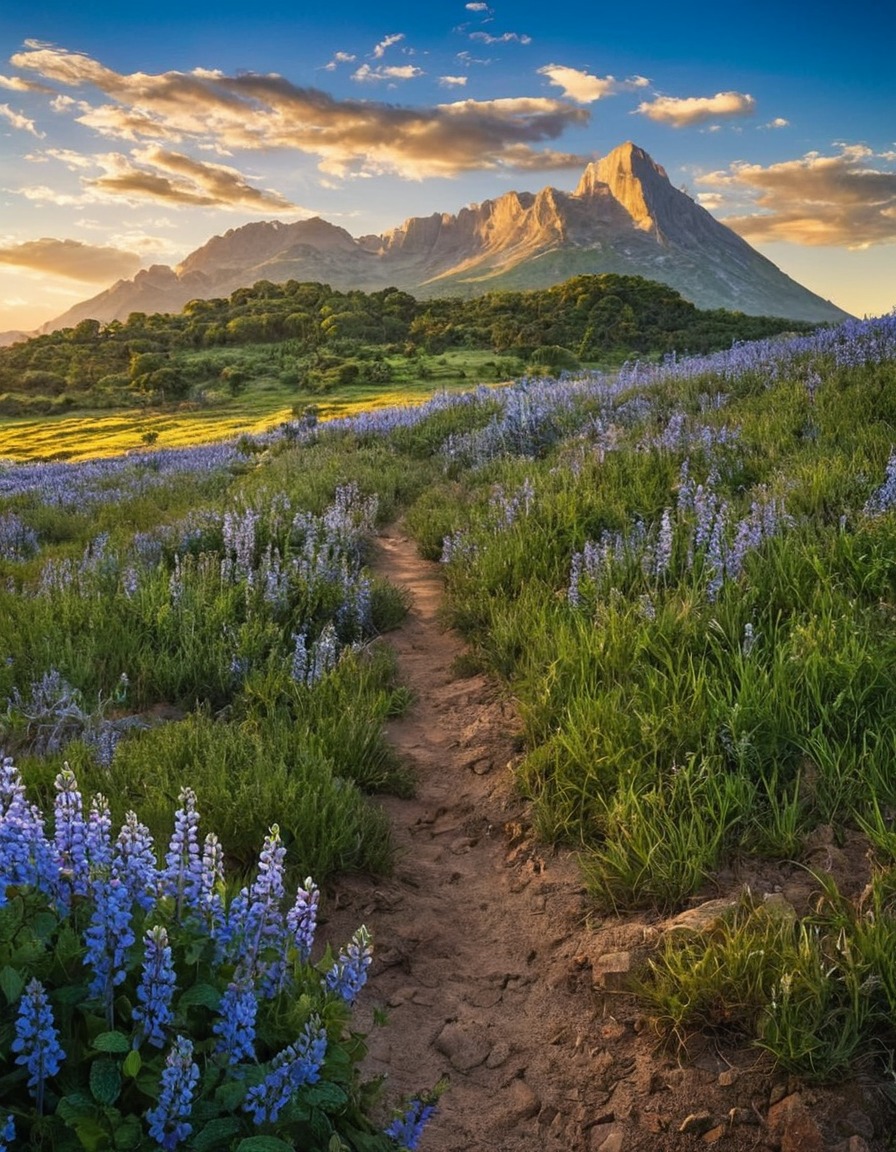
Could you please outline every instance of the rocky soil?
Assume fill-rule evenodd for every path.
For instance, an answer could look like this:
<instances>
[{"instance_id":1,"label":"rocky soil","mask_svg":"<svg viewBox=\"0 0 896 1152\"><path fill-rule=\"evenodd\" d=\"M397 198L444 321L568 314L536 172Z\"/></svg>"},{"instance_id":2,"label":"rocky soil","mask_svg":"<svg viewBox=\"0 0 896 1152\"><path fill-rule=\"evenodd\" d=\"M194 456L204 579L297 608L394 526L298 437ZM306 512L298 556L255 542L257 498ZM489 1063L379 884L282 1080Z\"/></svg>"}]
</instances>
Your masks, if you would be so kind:
<instances>
[{"instance_id":1,"label":"rocky soil","mask_svg":"<svg viewBox=\"0 0 896 1152\"><path fill-rule=\"evenodd\" d=\"M415 694L415 705L389 728L390 740L419 776L415 799L386 799L400 856L391 879L347 878L329 894L326 935L342 941L363 921L374 934L375 957L370 980L359 1001L359 1024L370 1031L369 1073L386 1074L389 1099L430 1087L444 1075L451 1083L421 1145L423 1152L674 1152L716 1145L727 1152L777 1148L784 1152L882 1152L893 1147L886 1099L870 1080L819 1090L777 1073L757 1051L696 1039L685 1054L666 1049L624 984L668 925L652 917L600 917L589 902L573 856L537 844L523 803L513 790L512 767L520 749L514 705L487 678L462 674L463 642L439 623L442 588L438 566L419 559L413 543L394 530L380 538L379 571L412 593L413 607L404 625L387 638L397 652L402 678ZM745 882L796 904L805 894L805 879L771 870L768 875L723 877L728 889L703 898L734 900ZM697 902L685 915L697 919L718 907ZM373 1014L386 1010L387 1027L376 1027ZM818 851L839 851L825 846L822 829Z\"/></svg>"}]
</instances>

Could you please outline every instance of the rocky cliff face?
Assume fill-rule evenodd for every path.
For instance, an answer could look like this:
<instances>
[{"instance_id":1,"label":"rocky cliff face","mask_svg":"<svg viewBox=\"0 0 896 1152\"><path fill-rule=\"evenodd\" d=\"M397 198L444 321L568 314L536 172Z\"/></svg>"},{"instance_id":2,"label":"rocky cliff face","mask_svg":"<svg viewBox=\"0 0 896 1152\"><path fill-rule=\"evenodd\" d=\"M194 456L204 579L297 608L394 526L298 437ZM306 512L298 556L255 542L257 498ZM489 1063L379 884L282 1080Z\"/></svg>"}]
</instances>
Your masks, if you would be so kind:
<instances>
[{"instance_id":1,"label":"rocky cliff face","mask_svg":"<svg viewBox=\"0 0 896 1152\"><path fill-rule=\"evenodd\" d=\"M394 285L418 296L471 295L494 289L544 287L577 274L609 272L639 275L668 284L702 308L722 308L819 322L843 320L847 314L792 280L672 184L664 171L644 150L629 142L588 166L572 194L548 187L536 194L514 191L454 213L412 218L382 235L356 237L318 217L294 223L257 222L215 237L173 269L157 265L69 310L43 330L73 325L85 318L124 319L133 311L178 311L192 298L221 296L265 278L279 283L288 279L325 281L337 288L372 290Z\"/></svg>"}]
</instances>

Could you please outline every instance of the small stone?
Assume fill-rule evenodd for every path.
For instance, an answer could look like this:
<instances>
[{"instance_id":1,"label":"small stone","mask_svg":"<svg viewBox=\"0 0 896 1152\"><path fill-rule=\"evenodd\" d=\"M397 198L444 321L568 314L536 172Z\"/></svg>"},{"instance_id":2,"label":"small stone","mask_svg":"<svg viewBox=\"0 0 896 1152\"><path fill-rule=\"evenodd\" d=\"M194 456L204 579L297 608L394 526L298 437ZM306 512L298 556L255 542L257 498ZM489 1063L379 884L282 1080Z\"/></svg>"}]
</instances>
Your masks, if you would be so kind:
<instances>
[{"instance_id":1,"label":"small stone","mask_svg":"<svg viewBox=\"0 0 896 1152\"><path fill-rule=\"evenodd\" d=\"M523 1079L518 1078L511 1081L506 1090L506 1100L505 1121L511 1123L527 1120L538 1113L540 1106L540 1102L535 1092Z\"/></svg>"},{"instance_id":2,"label":"small stone","mask_svg":"<svg viewBox=\"0 0 896 1152\"><path fill-rule=\"evenodd\" d=\"M714 1144L720 1141L724 1136L726 1132L726 1126L723 1124L719 1124L707 1131L702 1137L703 1142L708 1145Z\"/></svg>"},{"instance_id":3,"label":"small stone","mask_svg":"<svg viewBox=\"0 0 896 1152\"><path fill-rule=\"evenodd\" d=\"M452 854L456 855L465 854L469 852L476 842L474 839L468 836L464 836L456 839L451 843L449 849Z\"/></svg>"},{"instance_id":4,"label":"small stone","mask_svg":"<svg viewBox=\"0 0 896 1152\"><path fill-rule=\"evenodd\" d=\"M870 1152L869 1145L863 1136L859 1135L854 1135L849 1139L848 1152Z\"/></svg>"},{"instance_id":5,"label":"small stone","mask_svg":"<svg viewBox=\"0 0 896 1152\"><path fill-rule=\"evenodd\" d=\"M734 1107L729 1110L728 1117L730 1123L740 1125L747 1125L758 1126L760 1123L760 1118L754 1110L741 1107Z\"/></svg>"},{"instance_id":6,"label":"small stone","mask_svg":"<svg viewBox=\"0 0 896 1152\"><path fill-rule=\"evenodd\" d=\"M687 1133L696 1136L702 1136L714 1126L714 1119L711 1113L702 1109L701 1111L690 1114L680 1123L678 1130L681 1133Z\"/></svg>"},{"instance_id":7,"label":"small stone","mask_svg":"<svg viewBox=\"0 0 896 1152\"><path fill-rule=\"evenodd\" d=\"M718 1084L723 1087L730 1087L734 1085L738 1078L738 1072L734 1069L729 1069L719 1074Z\"/></svg>"},{"instance_id":8,"label":"small stone","mask_svg":"<svg viewBox=\"0 0 896 1152\"><path fill-rule=\"evenodd\" d=\"M491 1051L491 1046L479 1027L470 1023L457 1021L446 1024L435 1041L435 1048L448 1059L454 1069L461 1072L469 1071L485 1062Z\"/></svg>"},{"instance_id":9,"label":"small stone","mask_svg":"<svg viewBox=\"0 0 896 1152\"><path fill-rule=\"evenodd\" d=\"M617 1129L613 1129L598 1147L598 1152L622 1152L624 1144L624 1133Z\"/></svg>"},{"instance_id":10,"label":"small stone","mask_svg":"<svg viewBox=\"0 0 896 1152\"><path fill-rule=\"evenodd\" d=\"M507 1061L511 1054L511 1048L508 1043L501 1041L494 1046L485 1061L485 1066L490 1069L496 1069L503 1066Z\"/></svg>"},{"instance_id":11,"label":"small stone","mask_svg":"<svg viewBox=\"0 0 896 1152\"><path fill-rule=\"evenodd\" d=\"M631 954L627 952L606 953L592 962L592 975L595 986L608 991L618 991L624 989L628 981L632 965Z\"/></svg>"},{"instance_id":12,"label":"small stone","mask_svg":"<svg viewBox=\"0 0 896 1152\"><path fill-rule=\"evenodd\" d=\"M695 908L684 911L669 921L664 926L665 932L677 932L698 934L708 932L718 925L722 919L736 907L737 901L729 898L722 898L704 902Z\"/></svg>"},{"instance_id":13,"label":"small stone","mask_svg":"<svg viewBox=\"0 0 896 1152\"><path fill-rule=\"evenodd\" d=\"M772 1106L769 1110L767 1120L770 1137L780 1142L781 1152L825 1152L826 1142L811 1113L798 1093L791 1093Z\"/></svg>"}]
</instances>

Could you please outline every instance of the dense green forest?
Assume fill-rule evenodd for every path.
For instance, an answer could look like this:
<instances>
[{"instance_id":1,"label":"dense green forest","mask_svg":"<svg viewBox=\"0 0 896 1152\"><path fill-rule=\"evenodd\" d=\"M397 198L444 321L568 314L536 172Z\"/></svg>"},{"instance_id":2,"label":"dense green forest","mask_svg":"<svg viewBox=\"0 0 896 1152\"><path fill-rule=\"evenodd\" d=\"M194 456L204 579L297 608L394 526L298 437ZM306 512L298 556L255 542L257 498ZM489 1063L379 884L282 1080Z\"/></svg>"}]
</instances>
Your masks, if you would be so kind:
<instances>
[{"instance_id":1,"label":"dense green forest","mask_svg":"<svg viewBox=\"0 0 896 1152\"><path fill-rule=\"evenodd\" d=\"M201 397L210 388L221 388L235 396L252 378L251 362L222 362L220 354L205 351L276 343L279 378L283 384L318 392L356 380L387 383L392 376L388 355L441 354L452 349L484 349L512 359L516 371L576 369L581 362L619 362L633 355L706 352L787 331L805 331L810 326L782 318L754 317L722 310L700 311L669 287L636 277L607 274L577 277L546 290L489 293L476 298L420 301L397 289L339 292L324 284L261 281L221 299L193 300L178 315L131 313L126 322L89 320L0 350L0 415L13 416L80 408L128 407L163 404Z\"/></svg>"}]
</instances>

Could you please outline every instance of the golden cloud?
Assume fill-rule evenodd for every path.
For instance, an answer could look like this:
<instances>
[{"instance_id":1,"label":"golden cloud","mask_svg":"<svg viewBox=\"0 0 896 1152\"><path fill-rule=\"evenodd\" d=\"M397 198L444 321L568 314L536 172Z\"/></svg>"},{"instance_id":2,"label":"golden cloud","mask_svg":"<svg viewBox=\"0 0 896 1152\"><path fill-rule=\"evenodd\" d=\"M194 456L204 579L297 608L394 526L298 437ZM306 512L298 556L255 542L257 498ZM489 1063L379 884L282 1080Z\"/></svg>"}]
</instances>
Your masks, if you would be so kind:
<instances>
[{"instance_id":1,"label":"golden cloud","mask_svg":"<svg viewBox=\"0 0 896 1152\"><path fill-rule=\"evenodd\" d=\"M15 66L37 72L43 79L73 87L98 87L108 100L77 117L79 122L111 138L162 145L213 144L224 150L295 150L317 157L321 171L342 176L393 173L408 177L453 176L463 172L504 167L528 169L556 167L558 153L538 150L537 145L557 139L568 127L587 123L589 112L558 99L510 99L443 104L423 108L352 99L339 101L319 89L299 87L277 75L243 74L231 77L211 71L119 75L83 54L42 46L15 55ZM569 159L570 166L586 163L584 156Z\"/></svg>"},{"instance_id":2,"label":"golden cloud","mask_svg":"<svg viewBox=\"0 0 896 1152\"><path fill-rule=\"evenodd\" d=\"M636 111L654 121L677 127L689 126L713 119L744 116L753 114L755 110L755 101L752 95L729 91L709 97L696 97L678 98L659 96L648 102L641 102Z\"/></svg>"},{"instance_id":3,"label":"golden cloud","mask_svg":"<svg viewBox=\"0 0 896 1152\"><path fill-rule=\"evenodd\" d=\"M863 146L843 146L840 155L823 156L814 151L799 159L766 166L738 162L726 171L701 176L697 182L721 192L744 191L754 198L758 212L724 217L724 223L752 242L783 241L812 246L829 245L864 248L877 244L896 242L896 172L880 167L881 158Z\"/></svg>"},{"instance_id":4,"label":"golden cloud","mask_svg":"<svg viewBox=\"0 0 896 1152\"><path fill-rule=\"evenodd\" d=\"M583 104L594 102L604 97L646 86L650 82L645 78L637 76L624 81L617 81L612 75L602 78L571 67L555 64L549 64L537 70L538 74L548 77L552 85L559 87L563 90L563 95Z\"/></svg>"},{"instance_id":5,"label":"golden cloud","mask_svg":"<svg viewBox=\"0 0 896 1152\"><path fill-rule=\"evenodd\" d=\"M0 118L4 119L10 123L15 129L28 132L38 138L42 138L44 134L37 129L34 121L10 108L8 104L0 104Z\"/></svg>"},{"instance_id":6,"label":"golden cloud","mask_svg":"<svg viewBox=\"0 0 896 1152\"><path fill-rule=\"evenodd\" d=\"M0 264L12 265L90 283L105 283L133 276L140 267L140 257L133 252L111 247L94 246L77 241L43 238L18 244L0 247Z\"/></svg>"}]
</instances>

